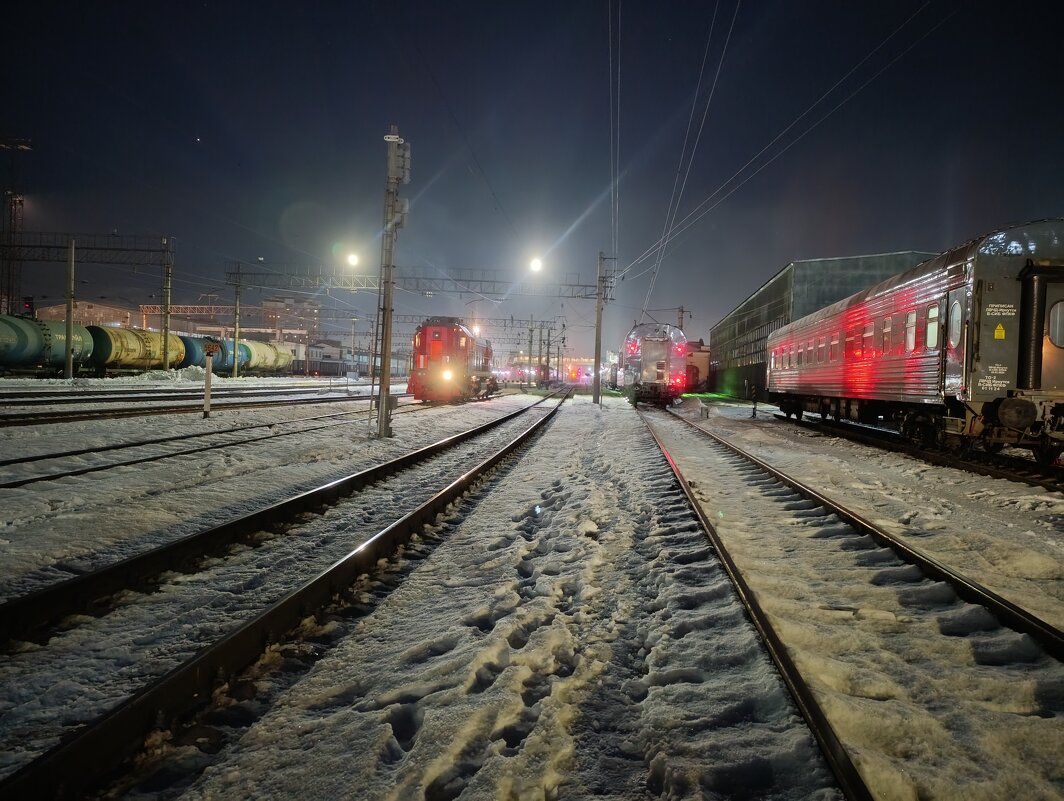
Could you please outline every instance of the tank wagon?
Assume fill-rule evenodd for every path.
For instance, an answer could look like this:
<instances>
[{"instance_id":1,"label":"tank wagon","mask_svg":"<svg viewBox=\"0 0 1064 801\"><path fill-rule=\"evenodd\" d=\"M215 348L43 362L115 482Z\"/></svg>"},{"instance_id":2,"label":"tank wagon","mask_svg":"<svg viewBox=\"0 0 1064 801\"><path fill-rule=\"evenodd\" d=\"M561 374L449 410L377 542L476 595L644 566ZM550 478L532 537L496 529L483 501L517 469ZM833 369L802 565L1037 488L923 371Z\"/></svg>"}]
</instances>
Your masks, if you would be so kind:
<instances>
[{"instance_id":1,"label":"tank wagon","mask_svg":"<svg viewBox=\"0 0 1064 801\"><path fill-rule=\"evenodd\" d=\"M288 369L291 365L293 358L290 352L270 343L247 340L239 342L242 350L246 347L248 354L246 368L250 373L261 372L277 373Z\"/></svg>"},{"instance_id":2,"label":"tank wagon","mask_svg":"<svg viewBox=\"0 0 1064 801\"><path fill-rule=\"evenodd\" d=\"M156 331L75 324L72 353L74 367L101 375L161 369L163 365L163 335ZM66 321L52 321L26 317L0 315L0 373L8 372L53 375L65 368ZM206 337L171 334L168 339L169 365L176 369L194 366L204 368L206 364L205 345L209 342L219 343L221 350L214 358L212 367L216 371L232 370L232 342ZM290 370L292 359L290 352L273 344L239 340L240 372L276 374Z\"/></svg>"},{"instance_id":3,"label":"tank wagon","mask_svg":"<svg viewBox=\"0 0 1064 801\"><path fill-rule=\"evenodd\" d=\"M962 449L978 443L991 452L1008 445L1030 449L1040 462L1053 462L1064 450L1064 218L1025 223L981 236L904 272L778 329L768 337L767 390L770 398L788 417L811 413L866 422L894 421L912 442Z\"/></svg>"},{"instance_id":4,"label":"tank wagon","mask_svg":"<svg viewBox=\"0 0 1064 801\"><path fill-rule=\"evenodd\" d=\"M88 329L93 341L92 366L101 373L111 370L143 370L162 369L164 365L163 336L161 332L111 327L89 326ZM166 340L169 364L176 367L185 359L186 348L181 338L175 334L170 334Z\"/></svg>"},{"instance_id":5,"label":"tank wagon","mask_svg":"<svg viewBox=\"0 0 1064 801\"><path fill-rule=\"evenodd\" d=\"M626 336L621 351L621 363L618 370L618 385L623 387L632 405L642 402L665 406L685 391L687 368L687 338L680 328L667 324L645 323L635 325Z\"/></svg>"},{"instance_id":6,"label":"tank wagon","mask_svg":"<svg viewBox=\"0 0 1064 801\"><path fill-rule=\"evenodd\" d=\"M66 321L50 321L27 317L0 315L0 372L14 370L42 368L57 370L64 368L66 349ZM94 342L88 329L76 323L73 327L72 351L74 364L84 363L93 354Z\"/></svg>"},{"instance_id":7,"label":"tank wagon","mask_svg":"<svg viewBox=\"0 0 1064 801\"><path fill-rule=\"evenodd\" d=\"M417 401L446 402L478 397L487 397L497 389L497 383L491 371L492 349L489 341L477 337L458 317L431 317L417 327L413 338L412 365L407 388Z\"/></svg>"}]
</instances>

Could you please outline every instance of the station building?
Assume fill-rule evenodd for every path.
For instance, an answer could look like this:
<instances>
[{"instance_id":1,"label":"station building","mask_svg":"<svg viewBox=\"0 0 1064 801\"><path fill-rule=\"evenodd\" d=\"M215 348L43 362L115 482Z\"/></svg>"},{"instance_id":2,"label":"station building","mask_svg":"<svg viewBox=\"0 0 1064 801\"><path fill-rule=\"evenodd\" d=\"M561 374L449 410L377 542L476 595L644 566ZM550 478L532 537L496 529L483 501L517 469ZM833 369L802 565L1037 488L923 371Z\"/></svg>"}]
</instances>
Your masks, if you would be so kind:
<instances>
[{"instance_id":1,"label":"station building","mask_svg":"<svg viewBox=\"0 0 1064 801\"><path fill-rule=\"evenodd\" d=\"M913 267L940 254L912 251L894 253L795 261L788 264L710 329L710 391L736 397L748 397L752 386L763 394L766 372L766 340L770 333L791 322Z\"/></svg>"}]
</instances>

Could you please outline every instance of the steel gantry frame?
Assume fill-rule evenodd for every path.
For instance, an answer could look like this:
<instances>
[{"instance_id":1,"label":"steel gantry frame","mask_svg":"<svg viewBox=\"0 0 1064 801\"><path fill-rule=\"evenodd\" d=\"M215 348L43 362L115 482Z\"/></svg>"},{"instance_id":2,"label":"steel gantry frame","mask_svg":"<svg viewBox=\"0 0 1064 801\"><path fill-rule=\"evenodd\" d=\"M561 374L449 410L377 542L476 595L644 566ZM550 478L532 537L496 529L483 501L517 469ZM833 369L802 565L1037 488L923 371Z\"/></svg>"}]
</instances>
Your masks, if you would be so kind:
<instances>
[{"instance_id":1,"label":"steel gantry frame","mask_svg":"<svg viewBox=\"0 0 1064 801\"><path fill-rule=\"evenodd\" d=\"M496 270L470 269L450 270L448 275L442 276L434 268L398 267L393 280L397 288L422 294L439 292L448 294L511 297L515 295L583 299L595 299L597 286L593 284L567 283L536 284L514 282L503 277L506 273ZM293 268L278 265L276 271L244 270L245 262L230 262L231 269L226 271L226 283L251 288L338 289L380 291L379 276L344 274L324 271L320 268Z\"/></svg>"},{"instance_id":2,"label":"steel gantry frame","mask_svg":"<svg viewBox=\"0 0 1064 801\"><path fill-rule=\"evenodd\" d=\"M159 266L163 268L163 329L162 352L164 369L169 369L170 302L171 298L174 261L174 239L168 236L131 236L80 234L48 232L22 232L15 242L6 232L0 238L0 257L19 262L67 262L66 315L66 350L65 377L73 378L72 357L75 258L83 264L101 264L131 266Z\"/></svg>"},{"instance_id":3,"label":"steel gantry frame","mask_svg":"<svg viewBox=\"0 0 1064 801\"><path fill-rule=\"evenodd\" d=\"M600 403L601 319L603 307L611 299L616 280L616 271L606 266L612 259L599 254L595 284L569 283L521 283L506 279L502 271L479 269L463 269L449 270L447 275L440 275L439 269L409 267L393 270L391 281L394 286L425 295L440 293L489 297L536 296L596 300L596 330L593 402ZM320 267L306 267L299 269L281 266L269 271L244 269L251 263L230 261L231 269L226 272L226 283L235 286L238 305L241 287L262 288L380 290L381 283L379 277L325 271ZM527 322L517 319L491 318L484 320L473 318L477 322L529 329L529 370L531 366L532 330L537 327L532 319Z\"/></svg>"}]
</instances>

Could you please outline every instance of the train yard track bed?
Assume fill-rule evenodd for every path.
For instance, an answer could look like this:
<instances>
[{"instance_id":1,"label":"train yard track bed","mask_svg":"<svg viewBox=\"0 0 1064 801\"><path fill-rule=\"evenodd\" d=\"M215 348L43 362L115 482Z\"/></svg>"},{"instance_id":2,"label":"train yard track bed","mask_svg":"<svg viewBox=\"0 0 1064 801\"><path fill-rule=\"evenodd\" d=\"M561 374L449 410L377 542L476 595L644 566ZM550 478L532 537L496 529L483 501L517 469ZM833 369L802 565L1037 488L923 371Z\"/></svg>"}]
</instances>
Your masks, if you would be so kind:
<instances>
[{"instance_id":1,"label":"train yard track bed","mask_svg":"<svg viewBox=\"0 0 1064 801\"><path fill-rule=\"evenodd\" d=\"M687 421L656 414L651 420L737 564L871 787L890 787L900 797L971 798L1059 798L1064 792L1059 757L1064 735L1064 667L1033 637L1001 625L988 609L964 601L945 583L930 579L825 508L690 429L691 423L721 436L881 526L937 560L996 591L1052 628L1062 625L1060 498L1054 493L974 476L782 425L766 416L751 420L749 407L716 406L702 419L695 405L677 410Z\"/></svg>"},{"instance_id":2,"label":"train yard track bed","mask_svg":"<svg viewBox=\"0 0 1064 801\"><path fill-rule=\"evenodd\" d=\"M1011 631L818 507L724 455L708 455L702 436L671 416L655 413L652 421L748 582L738 592L646 425L625 401L608 398L600 408L583 397L563 405L550 424L450 500L432 494L445 482L455 487L484 454L453 455L358 491L335 506L313 508L131 592L2 655L0 792L61 796L94 787L110 798L298 797L424 798L604 796L623 801L742 793L757 798L1053 799L1064 796L1058 753L1064 709L1064 670L1032 636ZM273 491L288 494L343 465L371 466L531 401L526 395L460 407L436 407L397 417L393 440L332 438L283 453L275 440L270 457L285 464L201 475L198 498L216 481L221 500L251 476L285 478ZM895 499L907 512L880 505L874 517L904 525L926 550L946 531L912 515L924 497L883 477L902 473L919 485L928 467L884 464L878 486L869 473L870 449L822 436L713 410L706 419L693 419L770 457L821 470L830 464L848 495ZM88 547L75 541L112 507L71 504L5 524L3 549L71 516L65 538L43 538L51 567L66 561L73 572L203 524L201 511L169 507L179 522L160 528L133 504L115 510L122 537L91 531ZM839 783L839 761L817 748L822 736L808 725L741 600L751 592L760 602L859 773L856 784ZM966 475L961 494L978 510L952 509L972 529L985 501L1021 498L1017 486ZM5 498L57 498L56 490L120 484L109 472L4 490ZM1054 509L1032 503L998 512L1052 542ZM49 571L26 564L8 571L8 594L19 594ZM392 520L429 495L438 506L414 515L402 537ZM116 715L99 718L105 746L91 745L91 716L118 703ZM1048 573L1055 560L1047 553L1020 561ZM1029 594L1052 596L1044 576L1028 586ZM412 537L398 552L368 544L400 541ZM210 514L233 517L235 506L221 503ZM40 762L42 748L65 742Z\"/></svg>"}]
</instances>

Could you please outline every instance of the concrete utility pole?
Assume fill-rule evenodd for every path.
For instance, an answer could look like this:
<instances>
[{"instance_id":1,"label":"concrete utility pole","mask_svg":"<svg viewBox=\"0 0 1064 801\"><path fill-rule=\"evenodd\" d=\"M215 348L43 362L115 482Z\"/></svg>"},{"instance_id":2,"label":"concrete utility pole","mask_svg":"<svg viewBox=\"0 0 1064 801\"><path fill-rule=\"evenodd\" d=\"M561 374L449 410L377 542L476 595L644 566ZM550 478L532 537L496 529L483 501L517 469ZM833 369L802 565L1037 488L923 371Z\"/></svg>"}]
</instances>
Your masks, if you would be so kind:
<instances>
[{"instance_id":1,"label":"concrete utility pole","mask_svg":"<svg viewBox=\"0 0 1064 801\"><path fill-rule=\"evenodd\" d=\"M594 404L601 404L600 390L601 338L603 298L603 285L604 279L603 274L605 255L600 251L597 264L596 291L596 309L595 340L592 389L592 400Z\"/></svg>"},{"instance_id":2,"label":"concrete utility pole","mask_svg":"<svg viewBox=\"0 0 1064 801\"><path fill-rule=\"evenodd\" d=\"M240 309L241 285L238 278L235 288L234 322L233 339L233 354L232 377L236 379L239 375L238 363L239 358Z\"/></svg>"},{"instance_id":3,"label":"concrete utility pole","mask_svg":"<svg viewBox=\"0 0 1064 801\"><path fill-rule=\"evenodd\" d=\"M74 278L75 262L75 239L70 238L68 248L67 284L66 299L66 310L65 333L66 338L65 349L65 363L64 376L68 379L73 379L73 317L75 282Z\"/></svg>"},{"instance_id":4,"label":"concrete utility pole","mask_svg":"<svg viewBox=\"0 0 1064 801\"><path fill-rule=\"evenodd\" d=\"M410 183L410 145L399 136L397 126L391 125L389 134L384 137L387 149L387 175L382 242L381 277L381 380L378 401L378 438L393 436L390 425L392 400L390 396L392 319L393 310L394 270L394 252L396 229L405 226L406 203L400 204L398 193L399 183Z\"/></svg>"},{"instance_id":5,"label":"concrete utility pole","mask_svg":"<svg viewBox=\"0 0 1064 801\"><path fill-rule=\"evenodd\" d=\"M528 360L527 379L530 388L531 388L532 374L532 355L533 333L533 318L530 314L529 331Z\"/></svg>"}]
</instances>

